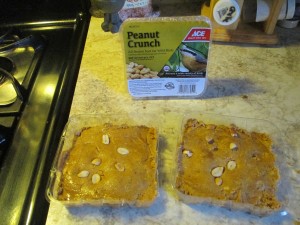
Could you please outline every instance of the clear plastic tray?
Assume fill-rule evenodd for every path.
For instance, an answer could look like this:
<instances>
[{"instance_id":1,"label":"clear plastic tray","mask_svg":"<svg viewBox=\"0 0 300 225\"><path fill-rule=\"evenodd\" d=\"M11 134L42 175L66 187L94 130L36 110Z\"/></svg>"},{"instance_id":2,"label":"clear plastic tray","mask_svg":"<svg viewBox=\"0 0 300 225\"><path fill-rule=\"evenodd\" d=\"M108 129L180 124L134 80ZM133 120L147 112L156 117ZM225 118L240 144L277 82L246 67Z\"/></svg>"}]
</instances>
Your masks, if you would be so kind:
<instances>
[{"instance_id":1,"label":"clear plastic tray","mask_svg":"<svg viewBox=\"0 0 300 225\"><path fill-rule=\"evenodd\" d=\"M80 206L85 205L100 206L105 205L118 206L129 205L139 207L146 207L152 204L158 194L158 173L157 169L158 161L158 145L159 139L158 135L157 120L155 121L151 115L146 116L128 115L80 115L71 117L65 127L53 165L51 170L46 194L49 201L59 202L67 206ZM156 179L153 185L150 185L146 188L140 190L144 190L150 187L150 192L155 194L151 197L146 199L142 198L130 199L125 197L115 198L108 194L99 199L95 199L87 197L81 197L71 200L59 198L59 195L62 190L61 185L61 180L63 176L63 172L66 161L77 137L81 132L83 128L102 126L105 124L110 124L114 126L120 126L124 127L129 126L145 126L150 128L154 128L154 132L153 136L156 137L156 149L154 156L149 154L145 159L137 159L145 161L139 163L136 158L134 161L138 164L130 163L130 160L124 162L125 166L125 170L124 173L114 171L119 168L107 167L108 163L102 162L97 168L101 178L97 185L101 185L101 181L105 182L108 187L111 183L116 181L109 180L109 170L118 175L117 179L122 179L126 183L120 191L131 188L131 182L137 185L139 181L134 178L134 174L131 176L123 176L127 173L135 173L136 169L140 169L147 173L149 173L152 178ZM84 190L94 186L90 184L91 183L93 173L91 172L87 178L81 178L88 180L85 182L90 182L88 187L84 184L74 184L77 185L83 185L79 188ZM123 157L120 152L116 158L108 156L106 162L110 162L110 160L118 160L118 157ZM100 189L107 194L113 190L113 186L109 188ZM137 133L128 134L128 139L132 138L139 137ZM130 142L123 141L127 143L120 143L122 145L126 146ZM131 164L126 171L126 163ZM142 166L147 163L150 163L149 167ZM99 136L100 141L102 144L102 136ZM94 191L100 191L95 187ZM81 160L77 159L79 165ZM105 145L102 150L105 151ZM109 164L114 164L116 162L113 162ZM141 185L145 185L141 181ZM74 175L76 176L78 170ZM134 154L135 150L131 153ZM117 147L119 143L116 143ZM129 156L131 152L128 153Z\"/></svg>"},{"instance_id":2,"label":"clear plastic tray","mask_svg":"<svg viewBox=\"0 0 300 225\"><path fill-rule=\"evenodd\" d=\"M272 139L272 151L275 157L275 165L278 169L279 175L279 179L277 185L277 189L276 196L281 206L279 209L274 210L267 207L258 207L248 204L238 202L231 200L222 200L211 197L204 197L194 196L183 193L176 188L176 181L179 171L177 165L174 173L173 186L179 200L184 202L193 204L198 203L207 203L231 209L235 209L248 212L260 216L265 216L278 211L285 211L288 204L289 196L293 194L290 179L290 169L288 165L285 161L286 155L288 151L287 146L282 137L279 130L274 125L267 121L248 118L244 118L211 114L192 113L184 116L182 123L181 132L178 139L177 149L175 158L177 163L179 163L182 152L182 144L184 127L188 119L194 119L201 121L205 124L210 124L230 126L233 125L249 132L265 133ZM249 161L244 163L250 163Z\"/></svg>"}]
</instances>

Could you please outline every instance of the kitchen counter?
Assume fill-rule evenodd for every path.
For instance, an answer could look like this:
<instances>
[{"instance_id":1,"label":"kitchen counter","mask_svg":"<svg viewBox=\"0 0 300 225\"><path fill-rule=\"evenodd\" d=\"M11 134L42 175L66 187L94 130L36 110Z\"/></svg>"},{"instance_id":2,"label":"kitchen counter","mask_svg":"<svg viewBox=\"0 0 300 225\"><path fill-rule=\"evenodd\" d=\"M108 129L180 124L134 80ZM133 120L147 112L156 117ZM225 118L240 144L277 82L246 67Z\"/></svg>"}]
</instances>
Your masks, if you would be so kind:
<instances>
[{"instance_id":1,"label":"kitchen counter","mask_svg":"<svg viewBox=\"0 0 300 225\"><path fill-rule=\"evenodd\" d=\"M57 203L51 202L47 220L47 225L64 224L160 224L290 224L299 224L300 214L297 203L300 199L299 192L300 187L299 182L300 165L297 161L300 157L300 75L300 42L289 42L285 41L283 45L274 47L219 44L215 43L211 45L210 59L208 67L208 87L203 97L199 99L137 100L132 99L127 90L124 69L120 38L118 34L104 33L100 26L102 19L98 18L92 18L83 57L72 106L70 116L80 114L110 114L153 115L161 120L160 131L163 136L168 137L168 143L160 145L160 151L162 162L159 169L161 176L159 197L150 208L142 209L137 209L129 207L114 208L106 207L91 207L87 206L69 209ZM278 127L289 148L286 155L286 161L294 167L292 176L299 183L293 200L289 202L289 207L296 216L291 214L284 215L279 213L268 217L262 218L240 212L236 212L221 208L207 205L188 205L178 202L174 197L174 192L170 183L172 176L172 164L168 161L167 156L176 150L176 140L179 129L175 124L180 123L181 116L190 111L197 112L218 114L267 120Z\"/></svg>"}]
</instances>

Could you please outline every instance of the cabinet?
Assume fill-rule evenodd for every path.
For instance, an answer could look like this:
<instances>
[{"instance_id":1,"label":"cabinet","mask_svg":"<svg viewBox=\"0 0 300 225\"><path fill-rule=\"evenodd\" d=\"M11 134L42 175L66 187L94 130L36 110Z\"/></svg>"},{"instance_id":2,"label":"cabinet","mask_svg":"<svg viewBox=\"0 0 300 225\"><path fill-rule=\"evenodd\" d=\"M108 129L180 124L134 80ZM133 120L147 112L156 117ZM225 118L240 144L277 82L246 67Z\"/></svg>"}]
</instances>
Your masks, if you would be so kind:
<instances>
[{"instance_id":1,"label":"cabinet","mask_svg":"<svg viewBox=\"0 0 300 225\"><path fill-rule=\"evenodd\" d=\"M213 18L213 7L218 0L211 0L209 5L203 4L201 8L201 14L206 16L210 18L213 22L213 41L232 42L248 43L263 44L274 44L278 43L278 39L275 29L278 17L285 0L272 0L272 5L270 9L270 14L267 20L263 22L255 23L245 23L240 19L234 24L229 27L222 27L217 25ZM244 0L237 0L240 7L242 10Z\"/></svg>"}]
</instances>

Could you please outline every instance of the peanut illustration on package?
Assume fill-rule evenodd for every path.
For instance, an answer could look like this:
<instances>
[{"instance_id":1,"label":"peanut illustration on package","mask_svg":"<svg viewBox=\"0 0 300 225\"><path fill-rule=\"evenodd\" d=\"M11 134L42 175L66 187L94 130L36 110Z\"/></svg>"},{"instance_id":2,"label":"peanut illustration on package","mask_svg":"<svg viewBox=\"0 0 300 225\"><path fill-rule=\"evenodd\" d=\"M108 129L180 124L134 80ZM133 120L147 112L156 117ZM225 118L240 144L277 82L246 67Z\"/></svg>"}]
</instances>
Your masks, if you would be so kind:
<instances>
[{"instance_id":1,"label":"peanut illustration on package","mask_svg":"<svg viewBox=\"0 0 300 225\"><path fill-rule=\"evenodd\" d=\"M159 78L158 73L159 72L153 71L149 68L143 65L140 65L134 62L129 62L131 63L127 64L127 71L126 69L127 75L127 79L141 79L145 78L150 79L155 78Z\"/></svg>"}]
</instances>

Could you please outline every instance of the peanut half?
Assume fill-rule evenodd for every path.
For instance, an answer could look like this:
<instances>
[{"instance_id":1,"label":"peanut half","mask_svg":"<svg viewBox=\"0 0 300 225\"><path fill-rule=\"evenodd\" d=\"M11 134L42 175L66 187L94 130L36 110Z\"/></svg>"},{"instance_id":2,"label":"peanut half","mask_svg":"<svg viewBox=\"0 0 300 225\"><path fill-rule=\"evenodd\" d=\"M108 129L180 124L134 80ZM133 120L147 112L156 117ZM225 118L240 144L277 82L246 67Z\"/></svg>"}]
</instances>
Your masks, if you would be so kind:
<instances>
[{"instance_id":1,"label":"peanut half","mask_svg":"<svg viewBox=\"0 0 300 225\"><path fill-rule=\"evenodd\" d=\"M123 155L127 155L129 152L129 150L125 148L121 147L120 146L117 150L119 154Z\"/></svg>"},{"instance_id":2,"label":"peanut half","mask_svg":"<svg viewBox=\"0 0 300 225\"><path fill-rule=\"evenodd\" d=\"M97 158L96 157L93 161L92 159L92 164L96 166L99 166L101 163L101 159Z\"/></svg>"},{"instance_id":3,"label":"peanut half","mask_svg":"<svg viewBox=\"0 0 300 225\"><path fill-rule=\"evenodd\" d=\"M227 168L230 170L234 170L236 167L236 162L234 160L230 160L227 164Z\"/></svg>"},{"instance_id":4,"label":"peanut half","mask_svg":"<svg viewBox=\"0 0 300 225\"><path fill-rule=\"evenodd\" d=\"M101 176L98 174L93 174L92 179L92 183L94 184L98 183L101 179Z\"/></svg>"},{"instance_id":5,"label":"peanut half","mask_svg":"<svg viewBox=\"0 0 300 225\"><path fill-rule=\"evenodd\" d=\"M106 134L105 133L102 137L102 143L105 144L109 144L110 142L109 136Z\"/></svg>"},{"instance_id":6,"label":"peanut half","mask_svg":"<svg viewBox=\"0 0 300 225\"><path fill-rule=\"evenodd\" d=\"M81 171L80 174L79 172L77 176L81 178L83 178L88 177L89 173L89 171L85 170Z\"/></svg>"},{"instance_id":7,"label":"peanut half","mask_svg":"<svg viewBox=\"0 0 300 225\"><path fill-rule=\"evenodd\" d=\"M224 169L224 167L218 166L220 167L215 167L214 170L213 168L211 172L212 176L216 177L220 177L223 173Z\"/></svg>"}]
</instances>

